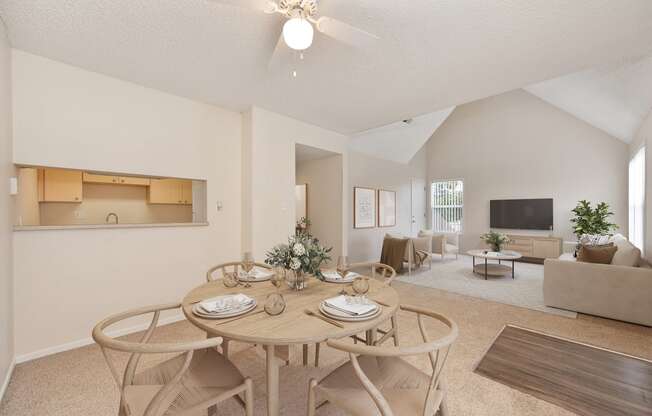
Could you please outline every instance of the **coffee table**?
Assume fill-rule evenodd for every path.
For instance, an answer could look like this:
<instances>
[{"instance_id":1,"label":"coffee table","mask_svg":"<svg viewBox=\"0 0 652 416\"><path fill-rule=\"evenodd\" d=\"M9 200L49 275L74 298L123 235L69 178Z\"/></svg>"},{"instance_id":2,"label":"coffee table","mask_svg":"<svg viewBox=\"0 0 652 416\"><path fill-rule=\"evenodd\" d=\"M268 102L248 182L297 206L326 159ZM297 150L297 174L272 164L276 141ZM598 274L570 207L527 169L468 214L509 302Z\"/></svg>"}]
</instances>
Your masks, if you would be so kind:
<instances>
[{"instance_id":1,"label":"coffee table","mask_svg":"<svg viewBox=\"0 0 652 416\"><path fill-rule=\"evenodd\" d=\"M515 251L509 251L493 252L485 250L471 250L466 253L473 257L473 271L478 274L483 275L487 281L488 276L504 276L510 273L513 280L515 277L515 269L514 262L522 257L522 255ZM476 257L485 260L477 265L476 263ZM507 265L502 264L503 261L511 262L511 267ZM489 263L489 260L497 260L499 263Z\"/></svg>"}]
</instances>

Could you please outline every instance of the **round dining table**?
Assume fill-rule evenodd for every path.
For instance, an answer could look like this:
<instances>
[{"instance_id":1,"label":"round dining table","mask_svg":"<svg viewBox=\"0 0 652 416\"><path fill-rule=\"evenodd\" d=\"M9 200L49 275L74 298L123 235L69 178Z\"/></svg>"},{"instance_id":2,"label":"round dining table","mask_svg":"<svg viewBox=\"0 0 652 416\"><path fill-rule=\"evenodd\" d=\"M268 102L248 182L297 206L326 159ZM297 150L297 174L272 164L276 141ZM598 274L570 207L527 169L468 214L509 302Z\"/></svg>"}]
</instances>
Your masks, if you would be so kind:
<instances>
[{"instance_id":1,"label":"round dining table","mask_svg":"<svg viewBox=\"0 0 652 416\"><path fill-rule=\"evenodd\" d=\"M281 346L313 344L363 333L368 333L367 342L374 342L377 328L389 320L396 312L399 306L399 297L394 289L381 281L370 278L370 289L366 297L380 305L382 312L376 317L367 321L348 322L338 321L328 322L320 317L319 306L322 301L338 295L345 284L329 283L312 278L308 282L307 288L301 291L294 291L286 287L276 289L269 281L252 283L250 287L239 286L234 288L226 288L220 279L206 283L191 290L182 300L182 309L187 319L195 326L207 332L208 336L218 336L231 340L260 345L264 346L266 359L267 411L268 416L277 416L279 412L279 361L276 357L276 347ZM192 311L193 305L208 298L237 293L243 293L255 299L257 304L255 309L243 315L224 319L208 319L197 316ZM275 291L282 294L287 304L284 312L276 316L271 316L263 311L266 297Z\"/></svg>"}]
</instances>

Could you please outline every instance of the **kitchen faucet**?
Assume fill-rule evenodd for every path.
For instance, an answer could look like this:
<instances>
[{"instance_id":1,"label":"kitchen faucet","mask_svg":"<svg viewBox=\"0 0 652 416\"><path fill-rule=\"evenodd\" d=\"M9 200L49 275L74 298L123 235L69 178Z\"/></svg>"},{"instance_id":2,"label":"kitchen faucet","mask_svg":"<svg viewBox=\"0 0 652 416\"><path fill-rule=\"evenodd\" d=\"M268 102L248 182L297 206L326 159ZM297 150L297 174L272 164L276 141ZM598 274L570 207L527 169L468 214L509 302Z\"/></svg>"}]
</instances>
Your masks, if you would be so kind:
<instances>
[{"instance_id":1,"label":"kitchen faucet","mask_svg":"<svg viewBox=\"0 0 652 416\"><path fill-rule=\"evenodd\" d=\"M105 222L108 223L109 223L109 218L112 216L116 217L115 218L115 224L117 224L119 223L119 219L117 214L112 212L106 216Z\"/></svg>"}]
</instances>

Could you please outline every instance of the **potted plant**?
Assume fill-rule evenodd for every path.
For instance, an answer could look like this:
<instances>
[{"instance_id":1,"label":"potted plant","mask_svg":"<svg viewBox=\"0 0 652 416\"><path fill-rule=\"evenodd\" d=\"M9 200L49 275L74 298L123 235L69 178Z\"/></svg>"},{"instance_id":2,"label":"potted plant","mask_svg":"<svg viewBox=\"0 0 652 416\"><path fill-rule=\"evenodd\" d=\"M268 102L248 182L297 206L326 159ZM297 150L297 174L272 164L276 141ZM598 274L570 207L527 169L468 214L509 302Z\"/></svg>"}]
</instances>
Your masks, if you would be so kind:
<instances>
[{"instance_id":1,"label":"potted plant","mask_svg":"<svg viewBox=\"0 0 652 416\"><path fill-rule=\"evenodd\" d=\"M609 218L613 215L607 203L603 202L598 203L594 210L591 206L591 203L582 199L572 211L574 217L570 219L573 224L573 230L578 239L583 235L608 235L613 231L619 227L616 224L609 222Z\"/></svg>"},{"instance_id":2,"label":"potted plant","mask_svg":"<svg viewBox=\"0 0 652 416\"><path fill-rule=\"evenodd\" d=\"M312 275L323 281L323 276L320 268L323 262L331 260L330 254L332 247L327 248L322 246L316 238L306 234L289 237L287 244L279 244L266 253L266 258L265 263L276 267L280 267L284 268L287 276L292 278L287 280L290 287L296 290L301 290L305 288L305 275Z\"/></svg>"},{"instance_id":3,"label":"potted plant","mask_svg":"<svg viewBox=\"0 0 652 416\"><path fill-rule=\"evenodd\" d=\"M509 243L510 239L507 235L493 231L488 232L490 233L486 233L480 236L481 240L482 240L491 247L492 251L500 252L503 246Z\"/></svg>"}]
</instances>

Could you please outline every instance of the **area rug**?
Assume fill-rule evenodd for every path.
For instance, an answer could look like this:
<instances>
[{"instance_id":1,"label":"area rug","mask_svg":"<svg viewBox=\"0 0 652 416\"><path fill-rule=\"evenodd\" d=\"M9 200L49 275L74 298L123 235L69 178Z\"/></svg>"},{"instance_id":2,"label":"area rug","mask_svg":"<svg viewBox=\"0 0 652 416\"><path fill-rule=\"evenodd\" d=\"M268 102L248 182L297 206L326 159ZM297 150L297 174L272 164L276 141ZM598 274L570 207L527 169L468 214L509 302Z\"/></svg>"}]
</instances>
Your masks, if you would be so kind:
<instances>
[{"instance_id":1,"label":"area rug","mask_svg":"<svg viewBox=\"0 0 652 416\"><path fill-rule=\"evenodd\" d=\"M517 262L515 266L515 280L511 276L497 277L490 277L486 280L472 271L472 257L461 254L458 259L449 257L444 260L437 258L432 261L432 269L428 270L428 264L410 275L406 274L401 275L398 280L405 282L492 301L526 308L576 319L578 313L549 307L544 304L543 295L543 265Z\"/></svg>"},{"instance_id":2,"label":"area rug","mask_svg":"<svg viewBox=\"0 0 652 416\"><path fill-rule=\"evenodd\" d=\"M475 372L503 384L581 415L592 416L613 416L617 415L642 416L652 416L652 362L635 357L522 328L508 325L501 332L477 366Z\"/></svg>"}]
</instances>

